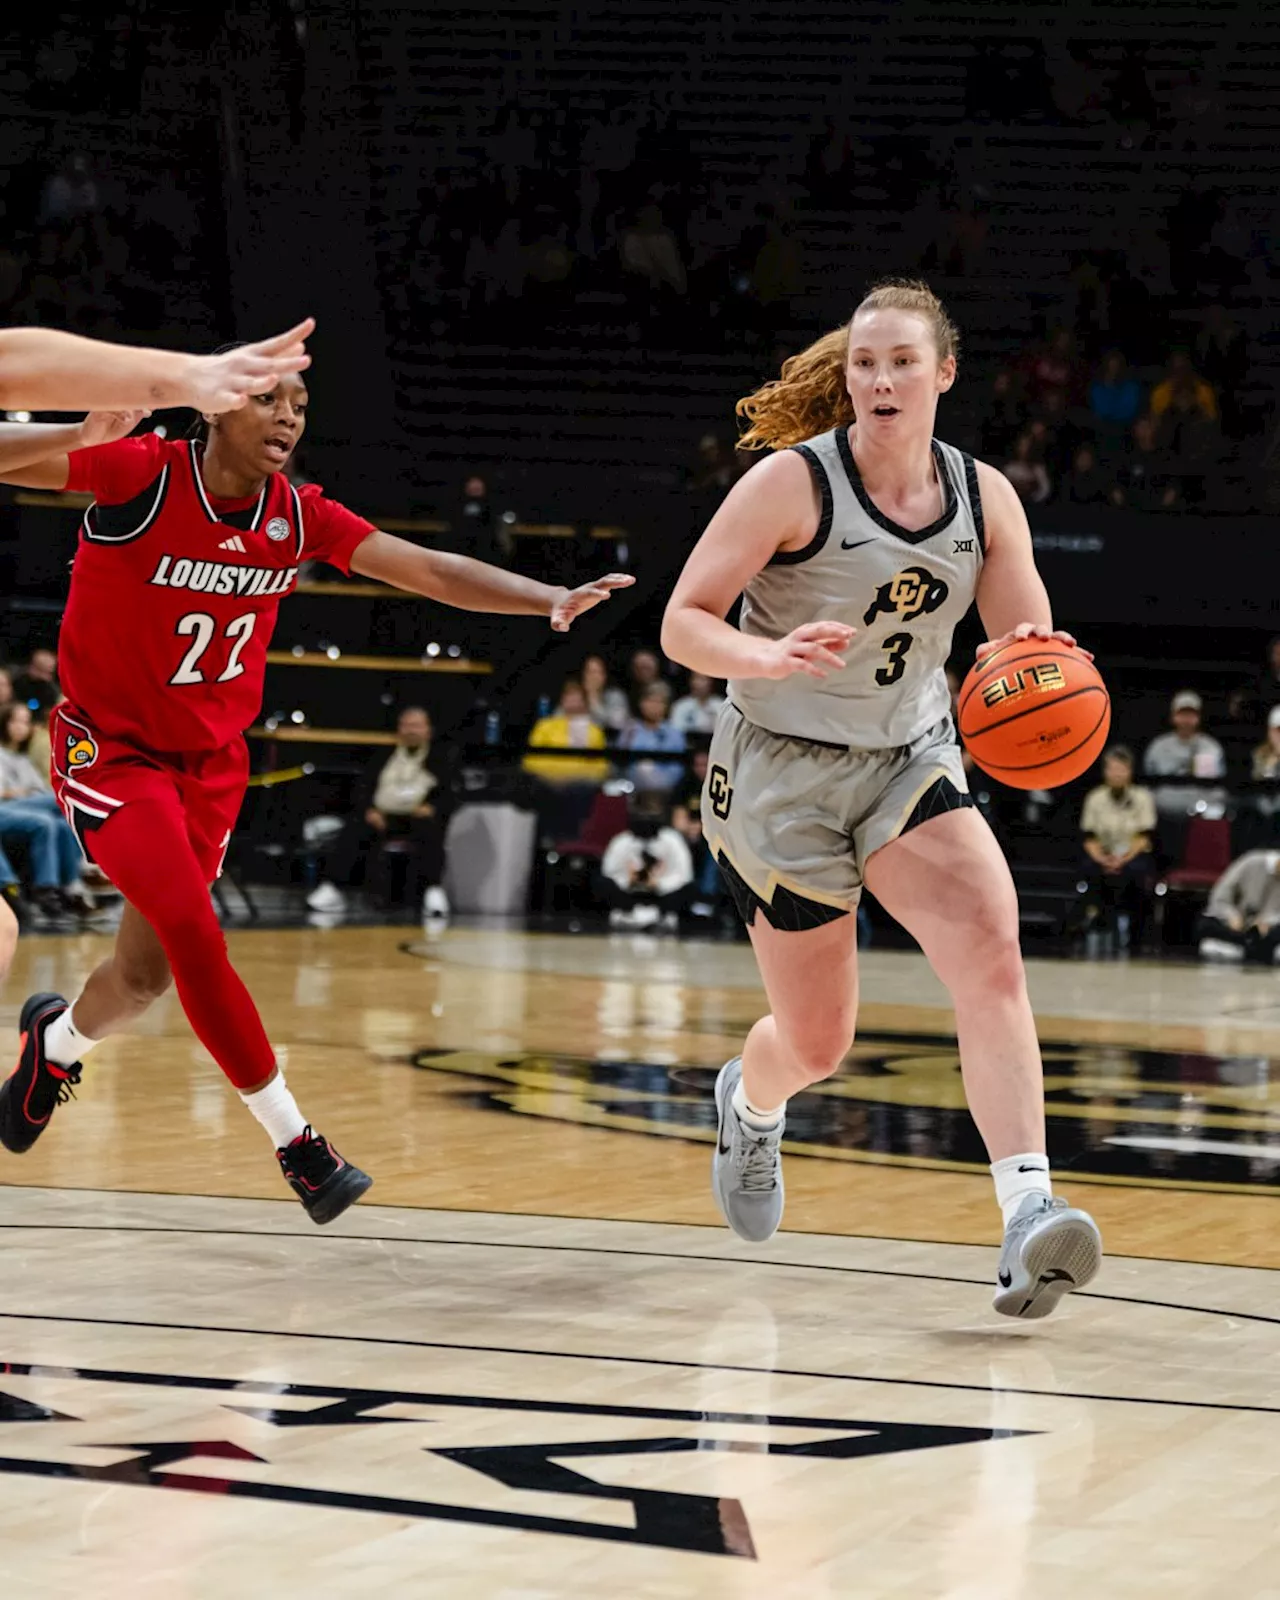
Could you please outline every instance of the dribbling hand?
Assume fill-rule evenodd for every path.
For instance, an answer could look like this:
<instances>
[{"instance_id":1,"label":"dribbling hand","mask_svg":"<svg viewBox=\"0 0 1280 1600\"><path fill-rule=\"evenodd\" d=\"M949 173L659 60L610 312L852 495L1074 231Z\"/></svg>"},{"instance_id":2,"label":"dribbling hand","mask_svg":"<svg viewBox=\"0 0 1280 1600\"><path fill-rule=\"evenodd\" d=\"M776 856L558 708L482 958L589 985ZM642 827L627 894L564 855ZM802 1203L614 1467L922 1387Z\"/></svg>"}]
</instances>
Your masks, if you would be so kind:
<instances>
[{"instance_id":1,"label":"dribbling hand","mask_svg":"<svg viewBox=\"0 0 1280 1600\"><path fill-rule=\"evenodd\" d=\"M189 405L204 414L216 414L242 408L250 396L271 391L280 377L309 367L311 358L305 353L305 341L315 329L314 319L307 318L285 333L217 355L191 357L189 382L177 403Z\"/></svg>"},{"instance_id":2,"label":"dribbling hand","mask_svg":"<svg viewBox=\"0 0 1280 1600\"><path fill-rule=\"evenodd\" d=\"M614 573L574 589L563 589L559 591L550 613L551 626L554 631L566 632L576 617L609 599L613 591L634 585L636 579L631 575Z\"/></svg>"},{"instance_id":3,"label":"dribbling hand","mask_svg":"<svg viewBox=\"0 0 1280 1600\"><path fill-rule=\"evenodd\" d=\"M150 414L147 409L90 412L80 425L78 442L74 448L81 449L114 442L129 435L141 420Z\"/></svg>"},{"instance_id":4,"label":"dribbling hand","mask_svg":"<svg viewBox=\"0 0 1280 1600\"><path fill-rule=\"evenodd\" d=\"M775 680L785 679L798 672L817 679L826 679L832 671L844 668L846 663L841 652L847 649L857 632L850 626L831 621L820 621L803 625L781 639L767 643L761 651L759 669L748 675Z\"/></svg>"},{"instance_id":5,"label":"dribbling hand","mask_svg":"<svg viewBox=\"0 0 1280 1600\"><path fill-rule=\"evenodd\" d=\"M1054 640L1073 648L1078 648L1075 638L1064 630L1050 630L1046 624L1023 623L1001 637L978 646L975 659L980 662L993 652L1009 644L1032 638L1045 641ZM1094 660L1093 653L1081 649L1081 653L1090 661Z\"/></svg>"}]
</instances>

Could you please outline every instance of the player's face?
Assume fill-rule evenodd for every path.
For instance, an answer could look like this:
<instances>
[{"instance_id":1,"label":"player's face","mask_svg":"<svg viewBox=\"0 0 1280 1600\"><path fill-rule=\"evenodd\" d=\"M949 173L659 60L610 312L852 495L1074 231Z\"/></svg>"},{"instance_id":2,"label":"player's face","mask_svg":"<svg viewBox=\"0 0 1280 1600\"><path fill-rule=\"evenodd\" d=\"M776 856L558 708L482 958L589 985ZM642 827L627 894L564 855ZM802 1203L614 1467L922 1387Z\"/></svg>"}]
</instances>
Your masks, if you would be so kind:
<instances>
[{"instance_id":1,"label":"player's face","mask_svg":"<svg viewBox=\"0 0 1280 1600\"><path fill-rule=\"evenodd\" d=\"M851 325L846 381L861 437L889 439L904 430L932 432L938 396L953 385L956 367L954 356L940 362L929 322L918 313L887 309L859 312Z\"/></svg>"},{"instance_id":2,"label":"player's face","mask_svg":"<svg viewBox=\"0 0 1280 1600\"><path fill-rule=\"evenodd\" d=\"M269 475L282 470L300 441L305 430L308 395L305 385L298 375L289 375L279 380L272 390L251 397L242 409L224 414L211 421L211 430L216 432L220 450L225 452L250 475Z\"/></svg>"}]
</instances>

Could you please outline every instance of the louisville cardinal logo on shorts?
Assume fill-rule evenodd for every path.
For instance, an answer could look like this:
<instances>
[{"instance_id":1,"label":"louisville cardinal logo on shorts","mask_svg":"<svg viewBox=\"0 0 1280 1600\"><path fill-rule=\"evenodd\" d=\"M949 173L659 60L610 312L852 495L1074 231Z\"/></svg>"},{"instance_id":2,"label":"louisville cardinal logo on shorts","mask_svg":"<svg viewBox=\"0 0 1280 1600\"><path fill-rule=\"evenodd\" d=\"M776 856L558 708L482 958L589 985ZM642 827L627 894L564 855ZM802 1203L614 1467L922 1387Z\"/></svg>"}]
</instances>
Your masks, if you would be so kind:
<instances>
[{"instance_id":1,"label":"louisville cardinal logo on shorts","mask_svg":"<svg viewBox=\"0 0 1280 1600\"><path fill-rule=\"evenodd\" d=\"M97 760L99 752L96 742L85 734L67 734L66 762L69 768L80 769L90 766Z\"/></svg>"}]
</instances>

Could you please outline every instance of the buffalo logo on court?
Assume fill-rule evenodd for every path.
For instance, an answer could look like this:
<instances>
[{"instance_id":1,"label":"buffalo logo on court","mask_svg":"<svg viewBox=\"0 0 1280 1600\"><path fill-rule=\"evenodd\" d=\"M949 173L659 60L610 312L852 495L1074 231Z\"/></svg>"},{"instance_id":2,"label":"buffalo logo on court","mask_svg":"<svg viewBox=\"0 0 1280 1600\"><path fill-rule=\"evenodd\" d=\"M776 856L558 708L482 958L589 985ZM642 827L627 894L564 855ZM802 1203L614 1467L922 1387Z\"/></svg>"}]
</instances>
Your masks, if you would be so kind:
<instances>
[{"instance_id":1,"label":"buffalo logo on court","mask_svg":"<svg viewBox=\"0 0 1280 1600\"><path fill-rule=\"evenodd\" d=\"M879 587L874 600L864 615L864 625L869 625L881 614L896 615L907 621L937 611L948 598L949 590L948 585L921 566L913 566L900 571L888 582Z\"/></svg>"},{"instance_id":2,"label":"buffalo logo on court","mask_svg":"<svg viewBox=\"0 0 1280 1600\"><path fill-rule=\"evenodd\" d=\"M266 534L269 539L277 542L285 540L289 535L289 525L286 519L279 517L273 517L267 523L265 529Z\"/></svg>"},{"instance_id":3,"label":"buffalo logo on court","mask_svg":"<svg viewBox=\"0 0 1280 1600\"><path fill-rule=\"evenodd\" d=\"M720 820L726 820L729 814L733 796L733 790L729 782L729 777L726 769L718 764L710 769L707 782L707 791L710 798L713 814Z\"/></svg>"},{"instance_id":4,"label":"buffalo logo on court","mask_svg":"<svg viewBox=\"0 0 1280 1600\"><path fill-rule=\"evenodd\" d=\"M1066 685L1059 662L1050 661L1031 665L1002 676L985 686L982 691L982 699L985 706L992 707L1006 700L1020 696L1026 693L1060 689Z\"/></svg>"},{"instance_id":5,"label":"buffalo logo on court","mask_svg":"<svg viewBox=\"0 0 1280 1600\"><path fill-rule=\"evenodd\" d=\"M92 765L98 758L98 748L95 741L87 735L67 734L66 757L67 764L70 768L81 769Z\"/></svg>"}]
</instances>

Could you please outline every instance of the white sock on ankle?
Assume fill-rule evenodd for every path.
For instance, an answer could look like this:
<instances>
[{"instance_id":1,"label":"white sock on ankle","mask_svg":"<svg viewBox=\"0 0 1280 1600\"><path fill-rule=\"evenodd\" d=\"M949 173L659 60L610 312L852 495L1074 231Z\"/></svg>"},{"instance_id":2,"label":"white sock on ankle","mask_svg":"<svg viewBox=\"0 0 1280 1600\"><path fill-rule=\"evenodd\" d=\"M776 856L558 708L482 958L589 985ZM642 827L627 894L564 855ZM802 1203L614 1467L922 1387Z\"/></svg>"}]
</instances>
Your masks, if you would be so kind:
<instances>
[{"instance_id":1,"label":"white sock on ankle","mask_svg":"<svg viewBox=\"0 0 1280 1600\"><path fill-rule=\"evenodd\" d=\"M269 1134L276 1149L284 1149L303 1133L307 1125L299 1110L282 1074L278 1073L264 1088L250 1094L241 1093L242 1101Z\"/></svg>"},{"instance_id":2,"label":"white sock on ankle","mask_svg":"<svg viewBox=\"0 0 1280 1600\"><path fill-rule=\"evenodd\" d=\"M786 1101L771 1109L758 1107L748 1100L740 1078L732 1097L732 1105L739 1118L750 1127L762 1131L768 1131L774 1128L782 1117L786 1107Z\"/></svg>"},{"instance_id":3,"label":"white sock on ankle","mask_svg":"<svg viewBox=\"0 0 1280 1600\"><path fill-rule=\"evenodd\" d=\"M1036 1193L1051 1197L1052 1193L1048 1159L1044 1153L1033 1152L1009 1156L991 1164L990 1168L995 1184L997 1202L1001 1208L1006 1228L1026 1195Z\"/></svg>"},{"instance_id":4,"label":"white sock on ankle","mask_svg":"<svg viewBox=\"0 0 1280 1600\"><path fill-rule=\"evenodd\" d=\"M43 1040L45 1058L58 1065L69 1067L82 1060L83 1056L100 1041L81 1033L75 1026L73 1020L73 1007L69 1006L46 1027Z\"/></svg>"}]
</instances>

